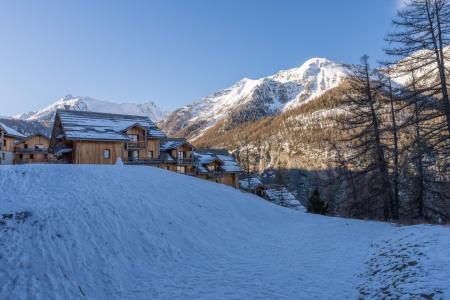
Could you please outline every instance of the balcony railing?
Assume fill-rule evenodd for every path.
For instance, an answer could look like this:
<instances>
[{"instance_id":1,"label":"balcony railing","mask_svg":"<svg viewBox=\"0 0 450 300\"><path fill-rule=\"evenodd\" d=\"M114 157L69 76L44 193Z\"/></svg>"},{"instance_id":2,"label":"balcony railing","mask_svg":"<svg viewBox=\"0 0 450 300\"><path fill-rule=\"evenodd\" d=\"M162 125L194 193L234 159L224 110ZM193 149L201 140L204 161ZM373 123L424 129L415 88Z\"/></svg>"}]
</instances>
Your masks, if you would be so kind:
<instances>
[{"instance_id":1,"label":"balcony railing","mask_svg":"<svg viewBox=\"0 0 450 300\"><path fill-rule=\"evenodd\" d=\"M182 165L186 165L193 164L193 159L191 158L177 158L176 161L177 164Z\"/></svg>"},{"instance_id":2,"label":"balcony railing","mask_svg":"<svg viewBox=\"0 0 450 300\"><path fill-rule=\"evenodd\" d=\"M130 157L126 157L124 162L125 164L136 165L140 165L138 164L145 165L157 165L161 163L162 162L161 158L151 158L143 159Z\"/></svg>"},{"instance_id":3,"label":"balcony railing","mask_svg":"<svg viewBox=\"0 0 450 300\"><path fill-rule=\"evenodd\" d=\"M173 157L169 154L165 153L162 153L162 161L165 163L169 163L181 165L192 165L193 163L193 158L189 158Z\"/></svg>"},{"instance_id":4,"label":"balcony railing","mask_svg":"<svg viewBox=\"0 0 450 300\"><path fill-rule=\"evenodd\" d=\"M212 178L220 178L224 176L224 173L222 171L216 170L214 171L210 171L208 172L208 176Z\"/></svg>"},{"instance_id":5,"label":"balcony railing","mask_svg":"<svg viewBox=\"0 0 450 300\"><path fill-rule=\"evenodd\" d=\"M16 152L21 153L48 153L48 148L16 148Z\"/></svg>"},{"instance_id":6,"label":"balcony railing","mask_svg":"<svg viewBox=\"0 0 450 300\"><path fill-rule=\"evenodd\" d=\"M144 149L145 147L145 142L143 141L139 142L127 142L125 145L127 150L134 149Z\"/></svg>"}]
</instances>

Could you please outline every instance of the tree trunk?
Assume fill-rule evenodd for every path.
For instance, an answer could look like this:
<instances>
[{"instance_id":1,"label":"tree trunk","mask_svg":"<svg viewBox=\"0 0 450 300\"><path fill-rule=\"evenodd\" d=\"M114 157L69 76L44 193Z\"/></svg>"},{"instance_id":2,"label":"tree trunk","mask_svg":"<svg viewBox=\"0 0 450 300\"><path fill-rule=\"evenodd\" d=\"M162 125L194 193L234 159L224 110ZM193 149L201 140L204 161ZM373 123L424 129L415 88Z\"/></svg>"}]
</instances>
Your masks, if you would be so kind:
<instances>
[{"instance_id":1,"label":"tree trunk","mask_svg":"<svg viewBox=\"0 0 450 300\"><path fill-rule=\"evenodd\" d=\"M388 66L388 82L390 103L392 126L393 141L394 147L393 151L394 161L394 176L393 180L394 188L394 194L392 206L392 215L394 219L399 219L399 172L398 159L399 155L398 150L398 137L397 135L398 131L396 121L394 101L391 78L390 75L390 70Z\"/></svg>"}]
</instances>

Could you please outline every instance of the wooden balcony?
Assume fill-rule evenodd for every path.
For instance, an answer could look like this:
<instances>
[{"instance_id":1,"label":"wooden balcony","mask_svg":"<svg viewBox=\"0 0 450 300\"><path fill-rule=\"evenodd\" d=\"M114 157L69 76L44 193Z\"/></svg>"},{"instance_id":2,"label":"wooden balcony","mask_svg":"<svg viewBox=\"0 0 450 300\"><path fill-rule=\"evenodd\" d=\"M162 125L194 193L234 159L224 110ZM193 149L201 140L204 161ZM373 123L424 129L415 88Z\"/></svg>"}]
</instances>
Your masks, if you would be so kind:
<instances>
[{"instance_id":1,"label":"wooden balcony","mask_svg":"<svg viewBox=\"0 0 450 300\"><path fill-rule=\"evenodd\" d=\"M48 153L48 148L16 148L15 151L19 153Z\"/></svg>"},{"instance_id":2,"label":"wooden balcony","mask_svg":"<svg viewBox=\"0 0 450 300\"><path fill-rule=\"evenodd\" d=\"M162 161L161 158L153 158L143 159L127 157L124 162L125 164L134 165L157 165L161 164Z\"/></svg>"},{"instance_id":3,"label":"wooden balcony","mask_svg":"<svg viewBox=\"0 0 450 300\"><path fill-rule=\"evenodd\" d=\"M145 149L146 147L146 142L144 141L140 141L136 142L128 142L125 144L125 148L128 150L132 150Z\"/></svg>"},{"instance_id":4,"label":"wooden balcony","mask_svg":"<svg viewBox=\"0 0 450 300\"><path fill-rule=\"evenodd\" d=\"M216 170L214 171L209 171L208 173L208 177L211 178L221 178L225 175L224 174L222 171Z\"/></svg>"},{"instance_id":5,"label":"wooden balcony","mask_svg":"<svg viewBox=\"0 0 450 300\"><path fill-rule=\"evenodd\" d=\"M191 158L178 158L175 160L178 165L192 165L193 163L193 159Z\"/></svg>"}]
</instances>

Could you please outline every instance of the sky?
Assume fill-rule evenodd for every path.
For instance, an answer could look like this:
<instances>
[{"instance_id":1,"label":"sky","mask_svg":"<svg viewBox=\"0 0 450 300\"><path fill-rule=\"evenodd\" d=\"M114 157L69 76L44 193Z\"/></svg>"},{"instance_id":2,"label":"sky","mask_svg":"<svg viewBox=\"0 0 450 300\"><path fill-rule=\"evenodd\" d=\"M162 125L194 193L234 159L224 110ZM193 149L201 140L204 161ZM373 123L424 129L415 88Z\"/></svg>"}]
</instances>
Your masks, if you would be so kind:
<instances>
[{"instance_id":1,"label":"sky","mask_svg":"<svg viewBox=\"0 0 450 300\"><path fill-rule=\"evenodd\" d=\"M215 91L228 87L244 77L259 78L271 75L279 70L295 67L312 57L325 57L339 62L356 63L362 54L367 54L375 61L383 58L384 37L391 29L391 20L401 0L324 0L320 1L294 0L290 1L248 0L211 1L205 0L141 0L128 1L104 0L80 0L74 1L38 0L7 1L0 0L0 116L9 116L43 108L67 94L92 97L113 102L142 102L153 101L162 108L172 110L192 102Z\"/></svg>"}]
</instances>

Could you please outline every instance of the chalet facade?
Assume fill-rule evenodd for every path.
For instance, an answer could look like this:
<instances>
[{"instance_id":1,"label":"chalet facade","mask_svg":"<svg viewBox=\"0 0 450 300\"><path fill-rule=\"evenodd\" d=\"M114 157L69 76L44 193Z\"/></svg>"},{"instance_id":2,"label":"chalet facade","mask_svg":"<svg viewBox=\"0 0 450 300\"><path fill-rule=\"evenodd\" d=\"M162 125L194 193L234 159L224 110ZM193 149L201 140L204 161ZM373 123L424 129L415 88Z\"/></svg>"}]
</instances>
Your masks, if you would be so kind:
<instances>
[{"instance_id":1,"label":"chalet facade","mask_svg":"<svg viewBox=\"0 0 450 300\"><path fill-rule=\"evenodd\" d=\"M46 136L42 134L36 134L25 138L15 142L15 146L14 155L15 153L14 162L15 164L34 163L46 163L53 160L53 155L49 153L48 149L49 147L50 139Z\"/></svg>"},{"instance_id":2,"label":"chalet facade","mask_svg":"<svg viewBox=\"0 0 450 300\"><path fill-rule=\"evenodd\" d=\"M0 123L0 164L13 164L14 160L14 155L15 141L25 138L25 136L13 129L9 127L2 123Z\"/></svg>"},{"instance_id":3,"label":"chalet facade","mask_svg":"<svg viewBox=\"0 0 450 300\"><path fill-rule=\"evenodd\" d=\"M50 140L41 135L24 138L16 143L16 163L22 163L43 162L47 161L52 162L74 164L114 164L118 161L132 165L145 165L159 167L179 173L197 177L238 188L240 169L234 158L226 149L197 149L184 139L168 138L148 117L127 115L67 110L57 110Z\"/></svg>"},{"instance_id":4,"label":"chalet facade","mask_svg":"<svg viewBox=\"0 0 450 300\"><path fill-rule=\"evenodd\" d=\"M160 140L167 138L162 131L147 117L104 113L64 110L59 110L56 114L50 142L50 148L56 159L61 162L77 164L115 164L119 159L128 164L142 164L157 165L161 164L160 147Z\"/></svg>"},{"instance_id":5,"label":"chalet facade","mask_svg":"<svg viewBox=\"0 0 450 300\"><path fill-rule=\"evenodd\" d=\"M165 169L173 171L179 173L189 175L195 175L194 163L193 156L194 147L184 139L178 139L173 138L169 139L166 139L161 142L161 149L162 162L161 167Z\"/></svg>"},{"instance_id":6,"label":"chalet facade","mask_svg":"<svg viewBox=\"0 0 450 300\"><path fill-rule=\"evenodd\" d=\"M241 173L241 169L233 156L225 149L198 149L194 151L194 164L196 172L196 176L207 180L228 185L239 189L239 174Z\"/></svg>"}]
</instances>

